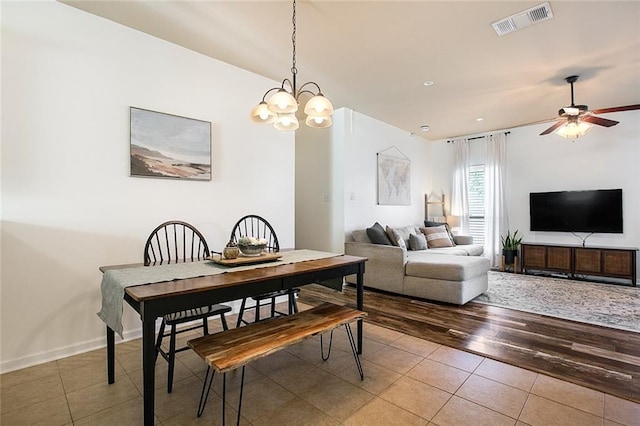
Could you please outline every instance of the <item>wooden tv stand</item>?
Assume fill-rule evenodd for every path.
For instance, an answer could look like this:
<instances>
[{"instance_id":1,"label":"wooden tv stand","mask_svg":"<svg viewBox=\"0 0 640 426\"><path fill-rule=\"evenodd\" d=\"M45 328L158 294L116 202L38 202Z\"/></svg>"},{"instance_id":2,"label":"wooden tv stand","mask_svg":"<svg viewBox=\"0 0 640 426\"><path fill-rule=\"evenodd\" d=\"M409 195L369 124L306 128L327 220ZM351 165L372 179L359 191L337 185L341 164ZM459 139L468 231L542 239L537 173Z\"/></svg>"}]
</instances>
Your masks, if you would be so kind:
<instances>
[{"instance_id":1,"label":"wooden tv stand","mask_svg":"<svg viewBox=\"0 0 640 426\"><path fill-rule=\"evenodd\" d=\"M589 280L585 277L600 277L630 280L632 286L636 286L637 256L638 248L625 247L585 247L577 245L543 244L539 243L522 243L520 247L523 273L533 270L565 274L571 278Z\"/></svg>"}]
</instances>

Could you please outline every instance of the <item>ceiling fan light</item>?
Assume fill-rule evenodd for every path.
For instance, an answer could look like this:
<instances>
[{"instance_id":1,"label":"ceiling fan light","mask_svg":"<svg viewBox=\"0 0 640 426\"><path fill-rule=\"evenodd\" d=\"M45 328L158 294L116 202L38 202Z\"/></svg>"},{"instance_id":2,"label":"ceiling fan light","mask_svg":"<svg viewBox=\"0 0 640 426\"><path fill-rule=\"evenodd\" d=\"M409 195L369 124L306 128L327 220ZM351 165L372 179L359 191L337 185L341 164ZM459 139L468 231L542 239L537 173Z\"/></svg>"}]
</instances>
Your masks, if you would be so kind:
<instances>
[{"instance_id":1,"label":"ceiling fan light","mask_svg":"<svg viewBox=\"0 0 640 426\"><path fill-rule=\"evenodd\" d=\"M299 128L299 123L294 113L287 113L283 114L279 114L277 119L274 124L274 127L279 130L286 131L291 131L295 130Z\"/></svg>"},{"instance_id":2,"label":"ceiling fan light","mask_svg":"<svg viewBox=\"0 0 640 426\"><path fill-rule=\"evenodd\" d=\"M583 122L569 122L564 126L560 127L555 133L560 136L569 139L577 139L582 136L586 134L591 130L593 126L589 123Z\"/></svg>"},{"instance_id":3,"label":"ceiling fan light","mask_svg":"<svg viewBox=\"0 0 640 426\"><path fill-rule=\"evenodd\" d=\"M314 128L327 128L332 126L332 118L329 116L324 117L322 116L311 116L311 115L306 118L305 122L307 126Z\"/></svg>"},{"instance_id":4,"label":"ceiling fan light","mask_svg":"<svg viewBox=\"0 0 640 426\"><path fill-rule=\"evenodd\" d=\"M333 114L334 110L332 103L325 97L321 94L317 94L319 95L314 96L306 103L304 111L306 115L317 117L328 117Z\"/></svg>"},{"instance_id":5,"label":"ceiling fan light","mask_svg":"<svg viewBox=\"0 0 640 426\"><path fill-rule=\"evenodd\" d=\"M270 97L268 101L268 106L269 110L279 114L293 113L297 111L298 105L296 99L288 92L284 89L280 89L277 93Z\"/></svg>"},{"instance_id":6,"label":"ceiling fan light","mask_svg":"<svg viewBox=\"0 0 640 426\"><path fill-rule=\"evenodd\" d=\"M258 123L267 124L275 122L277 118L277 114L272 111L268 109L268 106L266 102L262 101L257 106L253 108L251 112L250 117L252 121Z\"/></svg>"}]
</instances>

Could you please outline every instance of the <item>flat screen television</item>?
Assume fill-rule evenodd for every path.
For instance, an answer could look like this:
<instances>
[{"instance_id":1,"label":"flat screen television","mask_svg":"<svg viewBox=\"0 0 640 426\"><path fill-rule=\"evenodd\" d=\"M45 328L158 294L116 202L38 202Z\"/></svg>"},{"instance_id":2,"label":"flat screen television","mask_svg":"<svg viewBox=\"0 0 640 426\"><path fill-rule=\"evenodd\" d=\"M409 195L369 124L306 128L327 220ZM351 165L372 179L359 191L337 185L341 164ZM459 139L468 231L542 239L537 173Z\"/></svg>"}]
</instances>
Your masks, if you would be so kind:
<instances>
[{"instance_id":1,"label":"flat screen television","mask_svg":"<svg viewBox=\"0 0 640 426\"><path fill-rule=\"evenodd\" d=\"M530 193L530 231L538 231L582 232L595 233L623 233L622 189L603 189L601 190L566 191Z\"/></svg>"}]
</instances>

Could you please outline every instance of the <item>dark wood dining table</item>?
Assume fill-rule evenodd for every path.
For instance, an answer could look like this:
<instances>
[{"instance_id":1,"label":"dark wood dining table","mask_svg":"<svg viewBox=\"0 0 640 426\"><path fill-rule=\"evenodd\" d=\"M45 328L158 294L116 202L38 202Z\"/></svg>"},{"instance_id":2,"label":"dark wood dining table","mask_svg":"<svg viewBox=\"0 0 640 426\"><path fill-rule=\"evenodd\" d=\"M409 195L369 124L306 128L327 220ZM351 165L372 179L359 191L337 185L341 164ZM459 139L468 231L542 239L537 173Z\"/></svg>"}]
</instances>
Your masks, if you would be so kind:
<instances>
[{"instance_id":1,"label":"dark wood dining table","mask_svg":"<svg viewBox=\"0 0 640 426\"><path fill-rule=\"evenodd\" d=\"M156 319L169 313L212 304L227 302L282 289L288 289L335 279L351 275L357 275L356 309L363 310L363 280L366 258L346 255L337 256L295 263L281 264L255 269L228 272L220 274L138 285L125 288L124 300L141 315L142 327L143 384L144 425L154 425L155 351L155 331ZM113 330L107 325L107 372L109 385L115 382L115 335ZM357 324L357 349L360 354L363 348L363 323L360 319ZM141 266L137 265L117 265L100 267L101 272L126 267Z\"/></svg>"}]
</instances>

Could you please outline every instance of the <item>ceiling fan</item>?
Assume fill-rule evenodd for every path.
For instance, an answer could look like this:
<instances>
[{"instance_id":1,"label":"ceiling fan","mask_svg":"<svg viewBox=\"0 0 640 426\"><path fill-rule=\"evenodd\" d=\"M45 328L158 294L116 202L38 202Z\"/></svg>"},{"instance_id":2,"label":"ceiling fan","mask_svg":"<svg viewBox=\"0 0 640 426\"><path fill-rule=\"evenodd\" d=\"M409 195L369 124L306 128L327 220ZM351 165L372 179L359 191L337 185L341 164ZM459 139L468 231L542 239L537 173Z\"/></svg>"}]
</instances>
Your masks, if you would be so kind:
<instances>
[{"instance_id":1,"label":"ceiling fan","mask_svg":"<svg viewBox=\"0 0 640 426\"><path fill-rule=\"evenodd\" d=\"M612 127L620 122L595 116L595 114L600 114L640 109L640 104L616 107L604 108L589 111L587 105L575 105L573 84L578 80L579 76L575 75L564 78L571 86L571 105L561 108L558 112L559 118L557 122L539 135L543 136L555 131L560 136L571 139L576 139L584 135L590 131L593 124L608 127Z\"/></svg>"}]
</instances>

